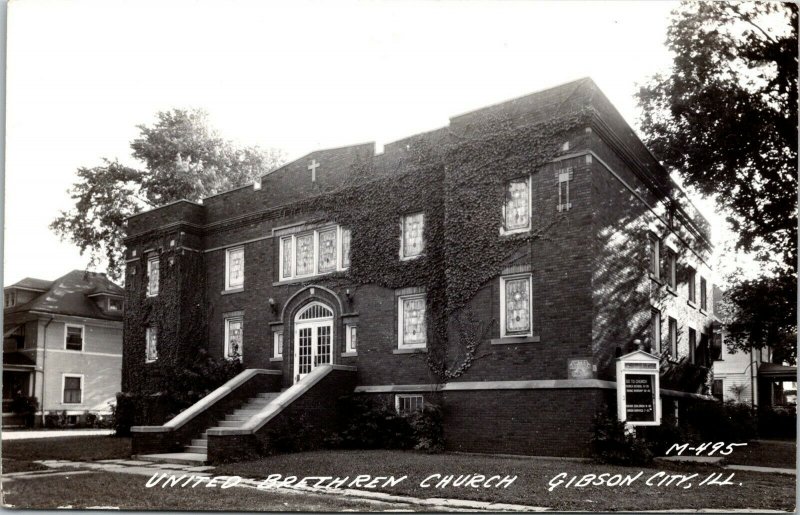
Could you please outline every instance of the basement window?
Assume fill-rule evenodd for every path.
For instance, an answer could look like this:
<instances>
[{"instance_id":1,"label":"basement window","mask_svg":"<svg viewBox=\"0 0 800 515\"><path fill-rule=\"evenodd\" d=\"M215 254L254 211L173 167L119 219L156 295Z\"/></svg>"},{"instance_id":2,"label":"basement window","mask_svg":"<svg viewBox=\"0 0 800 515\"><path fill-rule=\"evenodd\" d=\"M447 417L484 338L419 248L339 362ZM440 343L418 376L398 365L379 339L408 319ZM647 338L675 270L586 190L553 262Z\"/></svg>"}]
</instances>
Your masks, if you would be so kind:
<instances>
[{"instance_id":1,"label":"basement window","mask_svg":"<svg viewBox=\"0 0 800 515\"><path fill-rule=\"evenodd\" d=\"M395 395L395 409L398 414L405 415L413 413L417 411L422 411L424 408L424 399L422 395Z\"/></svg>"}]
</instances>

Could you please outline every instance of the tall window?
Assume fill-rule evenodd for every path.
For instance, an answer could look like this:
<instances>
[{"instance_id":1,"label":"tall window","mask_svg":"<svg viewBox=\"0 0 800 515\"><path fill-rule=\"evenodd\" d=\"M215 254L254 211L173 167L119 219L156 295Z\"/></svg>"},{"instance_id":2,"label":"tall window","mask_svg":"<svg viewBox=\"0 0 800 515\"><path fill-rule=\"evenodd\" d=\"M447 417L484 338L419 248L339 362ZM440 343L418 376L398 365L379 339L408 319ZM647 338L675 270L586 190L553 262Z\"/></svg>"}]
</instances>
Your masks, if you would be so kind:
<instances>
[{"instance_id":1,"label":"tall window","mask_svg":"<svg viewBox=\"0 0 800 515\"><path fill-rule=\"evenodd\" d=\"M283 350L283 331L275 331L273 334L273 358L282 358Z\"/></svg>"},{"instance_id":2,"label":"tall window","mask_svg":"<svg viewBox=\"0 0 800 515\"><path fill-rule=\"evenodd\" d=\"M706 311L707 309L707 285L705 277L701 277L700 282L700 309Z\"/></svg>"},{"instance_id":3,"label":"tall window","mask_svg":"<svg viewBox=\"0 0 800 515\"><path fill-rule=\"evenodd\" d=\"M689 328L688 336L689 340L689 360L691 363L695 363L697 349L696 340L696 332L694 328Z\"/></svg>"},{"instance_id":4,"label":"tall window","mask_svg":"<svg viewBox=\"0 0 800 515\"><path fill-rule=\"evenodd\" d=\"M659 278L660 258L660 242L656 235L651 233L648 237L649 243L650 275L657 279Z\"/></svg>"},{"instance_id":5,"label":"tall window","mask_svg":"<svg viewBox=\"0 0 800 515\"><path fill-rule=\"evenodd\" d=\"M12 307L15 305L16 299L16 292L13 290L10 291L5 293L4 298L4 306L5 308Z\"/></svg>"},{"instance_id":6,"label":"tall window","mask_svg":"<svg viewBox=\"0 0 800 515\"><path fill-rule=\"evenodd\" d=\"M234 360L235 359L241 360L243 355L243 316L234 316L225 319L225 348L224 350L226 359Z\"/></svg>"},{"instance_id":7,"label":"tall window","mask_svg":"<svg viewBox=\"0 0 800 515\"><path fill-rule=\"evenodd\" d=\"M661 326L660 311L656 309L652 309L651 312L650 331L651 347L651 352L661 352Z\"/></svg>"},{"instance_id":8,"label":"tall window","mask_svg":"<svg viewBox=\"0 0 800 515\"><path fill-rule=\"evenodd\" d=\"M530 229L531 225L531 213L530 182L528 177L508 181L506 189L506 196L504 208L504 228L506 232L522 231Z\"/></svg>"},{"instance_id":9,"label":"tall window","mask_svg":"<svg viewBox=\"0 0 800 515\"><path fill-rule=\"evenodd\" d=\"M82 385L83 377L79 375L63 375L63 404L82 404Z\"/></svg>"},{"instance_id":10,"label":"tall window","mask_svg":"<svg viewBox=\"0 0 800 515\"><path fill-rule=\"evenodd\" d=\"M146 354L145 359L146 363L154 362L158 359L157 340L157 332L155 328L151 327L147 327L145 333L146 345Z\"/></svg>"},{"instance_id":11,"label":"tall window","mask_svg":"<svg viewBox=\"0 0 800 515\"><path fill-rule=\"evenodd\" d=\"M500 277L501 295L501 337L512 336L532 336L531 274Z\"/></svg>"},{"instance_id":12,"label":"tall window","mask_svg":"<svg viewBox=\"0 0 800 515\"><path fill-rule=\"evenodd\" d=\"M675 252L668 248L665 253L666 262L665 263L664 278L666 281L669 288L675 290L677 286L677 276L676 272L677 262L677 257Z\"/></svg>"},{"instance_id":13,"label":"tall window","mask_svg":"<svg viewBox=\"0 0 800 515\"><path fill-rule=\"evenodd\" d=\"M401 240L400 257L403 259L410 259L421 255L424 250L424 213L415 213L417 214L407 215L402 218L401 225Z\"/></svg>"},{"instance_id":14,"label":"tall window","mask_svg":"<svg viewBox=\"0 0 800 515\"><path fill-rule=\"evenodd\" d=\"M713 333L712 340L711 355L711 359L715 361L719 361L723 360L722 346L723 344L722 333L717 331Z\"/></svg>"},{"instance_id":15,"label":"tall window","mask_svg":"<svg viewBox=\"0 0 800 515\"><path fill-rule=\"evenodd\" d=\"M280 280L286 280L346 270L350 265L350 231L334 225L325 228L282 237L279 244L280 262Z\"/></svg>"},{"instance_id":16,"label":"tall window","mask_svg":"<svg viewBox=\"0 0 800 515\"><path fill-rule=\"evenodd\" d=\"M556 172L556 177L558 181L558 202L557 211L562 212L571 209L572 205L570 198L570 183L574 177L574 171L570 166L569 168L563 169Z\"/></svg>"},{"instance_id":17,"label":"tall window","mask_svg":"<svg viewBox=\"0 0 800 515\"><path fill-rule=\"evenodd\" d=\"M65 325L65 350L82 351L83 349L83 341L84 327L76 325Z\"/></svg>"},{"instance_id":18,"label":"tall window","mask_svg":"<svg viewBox=\"0 0 800 515\"><path fill-rule=\"evenodd\" d=\"M696 302L696 270L692 267L688 267L688 300L691 302Z\"/></svg>"},{"instance_id":19,"label":"tall window","mask_svg":"<svg viewBox=\"0 0 800 515\"><path fill-rule=\"evenodd\" d=\"M346 333L346 352L353 353L357 351L357 326L353 325L345 325Z\"/></svg>"},{"instance_id":20,"label":"tall window","mask_svg":"<svg viewBox=\"0 0 800 515\"><path fill-rule=\"evenodd\" d=\"M226 250L226 280L225 289L229 290L242 288L244 283L244 247L237 247Z\"/></svg>"},{"instance_id":21,"label":"tall window","mask_svg":"<svg viewBox=\"0 0 800 515\"><path fill-rule=\"evenodd\" d=\"M395 396L395 406L397 414L409 414L418 411L422 411L424 408L424 397L421 395L404 395L400 394Z\"/></svg>"},{"instance_id":22,"label":"tall window","mask_svg":"<svg viewBox=\"0 0 800 515\"><path fill-rule=\"evenodd\" d=\"M402 296L398 298L398 331L399 337L398 348L422 348L426 346L427 338L426 313L426 298L425 294L412 295Z\"/></svg>"},{"instance_id":23,"label":"tall window","mask_svg":"<svg viewBox=\"0 0 800 515\"><path fill-rule=\"evenodd\" d=\"M719 400L722 401L724 396L723 389L723 380L719 379L715 379L712 383L712 395Z\"/></svg>"},{"instance_id":24,"label":"tall window","mask_svg":"<svg viewBox=\"0 0 800 515\"><path fill-rule=\"evenodd\" d=\"M147 296L157 296L159 289L159 258L156 256L148 259L147 266Z\"/></svg>"},{"instance_id":25,"label":"tall window","mask_svg":"<svg viewBox=\"0 0 800 515\"><path fill-rule=\"evenodd\" d=\"M669 332L669 354L673 357L677 359L678 357L678 329L677 320L669 316L669 324L668 328Z\"/></svg>"}]
</instances>

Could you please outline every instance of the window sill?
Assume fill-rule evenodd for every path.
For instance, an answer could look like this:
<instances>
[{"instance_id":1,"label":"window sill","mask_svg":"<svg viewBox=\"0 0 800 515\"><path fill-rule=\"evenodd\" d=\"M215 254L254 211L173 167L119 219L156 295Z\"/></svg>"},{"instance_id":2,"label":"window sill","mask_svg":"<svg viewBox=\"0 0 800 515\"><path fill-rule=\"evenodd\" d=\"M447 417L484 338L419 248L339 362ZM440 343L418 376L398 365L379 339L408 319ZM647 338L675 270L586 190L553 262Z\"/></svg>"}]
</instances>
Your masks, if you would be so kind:
<instances>
[{"instance_id":1,"label":"window sill","mask_svg":"<svg viewBox=\"0 0 800 515\"><path fill-rule=\"evenodd\" d=\"M530 227L523 228L519 229L507 230L501 227L498 234L502 237L530 233L531 229Z\"/></svg>"},{"instance_id":2,"label":"window sill","mask_svg":"<svg viewBox=\"0 0 800 515\"><path fill-rule=\"evenodd\" d=\"M272 362L281 362L283 361L283 357L282 356L280 357L275 357L269 358L269 361Z\"/></svg>"},{"instance_id":3,"label":"window sill","mask_svg":"<svg viewBox=\"0 0 800 515\"><path fill-rule=\"evenodd\" d=\"M400 256L399 259L404 262L407 261L412 261L418 259L419 259L425 256L425 254L417 254L419 255L409 256Z\"/></svg>"},{"instance_id":4,"label":"window sill","mask_svg":"<svg viewBox=\"0 0 800 515\"><path fill-rule=\"evenodd\" d=\"M418 348L403 348L393 349L392 354L410 354L423 353L427 353L427 347L420 347Z\"/></svg>"},{"instance_id":5,"label":"window sill","mask_svg":"<svg viewBox=\"0 0 800 515\"><path fill-rule=\"evenodd\" d=\"M708 315L707 310L706 310L702 308L701 309L700 307L699 312L702 314L707 316Z\"/></svg>"},{"instance_id":6,"label":"window sill","mask_svg":"<svg viewBox=\"0 0 800 515\"><path fill-rule=\"evenodd\" d=\"M339 355L342 357L355 357L357 356L357 352L346 352Z\"/></svg>"},{"instance_id":7,"label":"window sill","mask_svg":"<svg viewBox=\"0 0 800 515\"><path fill-rule=\"evenodd\" d=\"M339 274L348 272L349 268L329 272L299 277L288 278L273 282L271 286L278 286L296 284L312 281L339 273Z\"/></svg>"},{"instance_id":8,"label":"window sill","mask_svg":"<svg viewBox=\"0 0 800 515\"><path fill-rule=\"evenodd\" d=\"M667 292L676 297L678 296L677 290L674 288L670 286L667 286Z\"/></svg>"},{"instance_id":9,"label":"window sill","mask_svg":"<svg viewBox=\"0 0 800 515\"><path fill-rule=\"evenodd\" d=\"M691 300L687 300L687 304L691 307L693 308L697 308L697 306L696 302Z\"/></svg>"},{"instance_id":10,"label":"window sill","mask_svg":"<svg viewBox=\"0 0 800 515\"><path fill-rule=\"evenodd\" d=\"M231 294L240 293L244 291L244 287L239 287L241 288L234 288L223 290L220 295L226 295Z\"/></svg>"},{"instance_id":11,"label":"window sill","mask_svg":"<svg viewBox=\"0 0 800 515\"><path fill-rule=\"evenodd\" d=\"M537 335L532 336L509 336L490 340L490 345L506 345L515 344L536 343L540 342L541 338Z\"/></svg>"},{"instance_id":12,"label":"window sill","mask_svg":"<svg viewBox=\"0 0 800 515\"><path fill-rule=\"evenodd\" d=\"M658 277L651 273L650 272L649 277L650 279L655 282L660 286L664 286L664 282Z\"/></svg>"}]
</instances>

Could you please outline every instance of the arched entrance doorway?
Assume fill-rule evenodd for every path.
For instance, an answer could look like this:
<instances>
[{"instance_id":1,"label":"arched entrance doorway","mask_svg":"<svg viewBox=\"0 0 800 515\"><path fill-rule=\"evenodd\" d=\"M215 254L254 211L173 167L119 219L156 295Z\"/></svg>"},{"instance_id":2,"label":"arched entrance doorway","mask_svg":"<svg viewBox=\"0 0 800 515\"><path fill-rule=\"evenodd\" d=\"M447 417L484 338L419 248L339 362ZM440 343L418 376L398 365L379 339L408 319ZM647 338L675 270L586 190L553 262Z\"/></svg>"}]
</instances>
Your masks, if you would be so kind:
<instances>
[{"instance_id":1,"label":"arched entrance doorway","mask_svg":"<svg viewBox=\"0 0 800 515\"><path fill-rule=\"evenodd\" d=\"M321 364L331 364L333 356L333 310L321 302L312 302L299 311L295 317L294 324L294 371L293 375L295 383L309 373L317 366Z\"/></svg>"}]
</instances>

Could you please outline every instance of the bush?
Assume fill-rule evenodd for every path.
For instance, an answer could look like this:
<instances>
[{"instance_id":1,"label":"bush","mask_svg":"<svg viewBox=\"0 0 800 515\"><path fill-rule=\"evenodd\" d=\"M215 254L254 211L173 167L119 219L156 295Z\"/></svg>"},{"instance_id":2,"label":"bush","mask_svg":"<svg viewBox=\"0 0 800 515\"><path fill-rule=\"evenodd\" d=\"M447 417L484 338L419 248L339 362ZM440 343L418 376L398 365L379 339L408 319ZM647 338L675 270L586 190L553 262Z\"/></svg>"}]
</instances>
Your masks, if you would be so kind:
<instances>
[{"instance_id":1,"label":"bush","mask_svg":"<svg viewBox=\"0 0 800 515\"><path fill-rule=\"evenodd\" d=\"M433 403L426 403L424 410L404 415L397 414L393 405L388 402L364 396L354 395L340 398L337 402L338 431L324 440L328 447L351 449L414 449L426 452L441 452L444 447L444 438L441 409Z\"/></svg>"},{"instance_id":2,"label":"bush","mask_svg":"<svg viewBox=\"0 0 800 515\"><path fill-rule=\"evenodd\" d=\"M603 410L595 415L593 422L593 434L591 440L591 455L594 460L604 464L627 465L645 465L652 462L653 456L646 441L642 438L637 438L634 432L626 432L624 423L609 415L607 410Z\"/></svg>"},{"instance_id":3,"label":"bush","mask_svg":"<svg viewBox=\"0 0 800 515\"><path fill-rule=\"evenodd\" d=\"M795 439L797 434L796 419L796 406L771 406L759 407L758 414L758 433L760 437L780 438Z\"/></svg>"},{"instance_id":4,"label":"bush","mask_svg":"<svg viewBox=\"0 0 800 515\"><path fill-rule=\"evenodd\" d=\"M751 407L747 404L729 401L724 403L712 402L700 402L692 404L687 408L685 416L685 424L694 429L702 441L711 442L747 442L757 435L757 420Z\"/></svg>"},{"instance_id":5,"label":"bush","mask_svg":"<svg viewBox=\"0 0 800 515\"><path fill-rule=\"evenodd\" d=\"M306 416L302 414L296 418L282 417L280 421L268 432L269 450L271 452L285 453L300 452L310 450L315 447L315 441L312 437L314 428L307 420Z\"/></svg>"},{"instance_id":6,"label":"bush","mask_svg":"<svg viewBox=\"0 0 800 515\"><path fill-rule=\"evenodd\" d=\"M67 418L66 411L62 411L58 412L50 412L46 413L45 418L45 427L48 428L64 429L67 425Z\"/></svg>"},{"instance_id":7,"label":"bush","mask_svg":"<svg viewBox=\"0 0 800 515\"><path fill-rule=\"evenodd\" d=\"M33 427L35 420L35 413L38 407L38 401L36 397L28 397L24 396L14 398L10 404L10 408L13 413L23 416L25 427Z\"/></svg>"}]
</instances>

